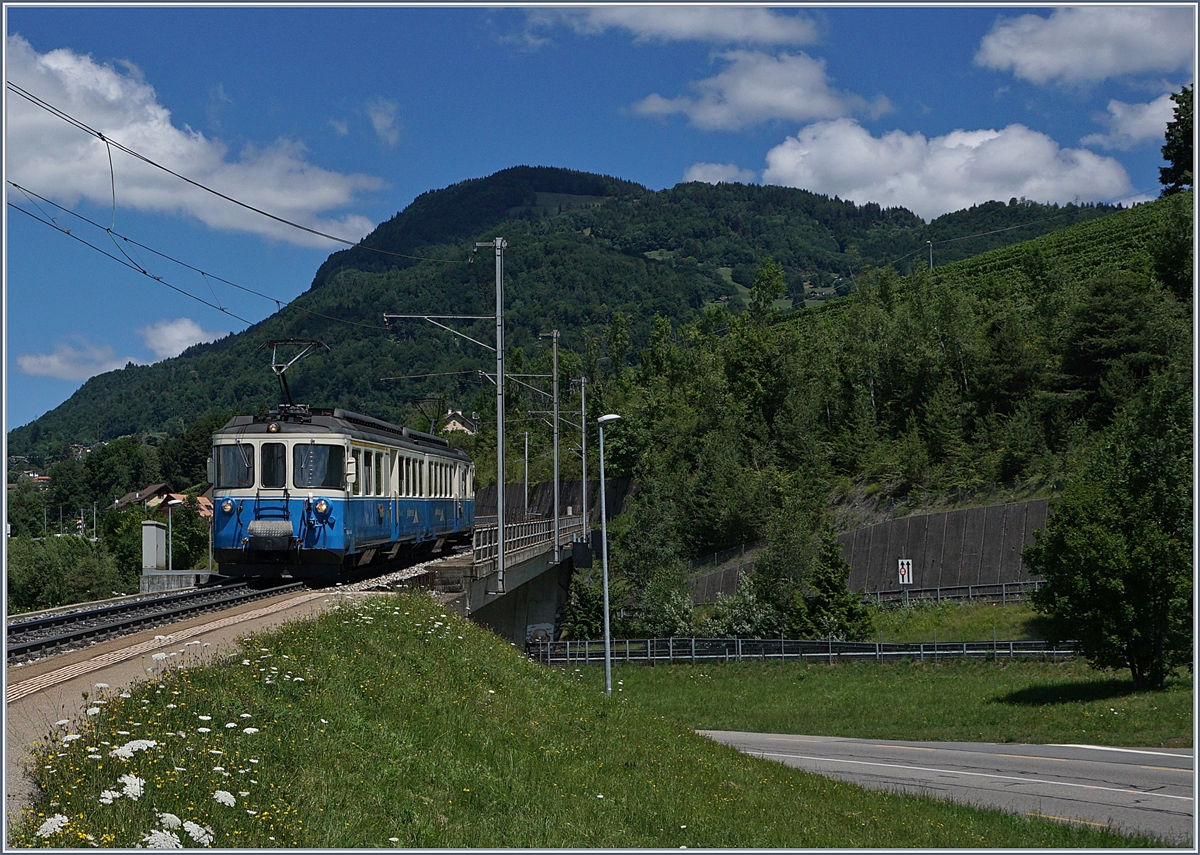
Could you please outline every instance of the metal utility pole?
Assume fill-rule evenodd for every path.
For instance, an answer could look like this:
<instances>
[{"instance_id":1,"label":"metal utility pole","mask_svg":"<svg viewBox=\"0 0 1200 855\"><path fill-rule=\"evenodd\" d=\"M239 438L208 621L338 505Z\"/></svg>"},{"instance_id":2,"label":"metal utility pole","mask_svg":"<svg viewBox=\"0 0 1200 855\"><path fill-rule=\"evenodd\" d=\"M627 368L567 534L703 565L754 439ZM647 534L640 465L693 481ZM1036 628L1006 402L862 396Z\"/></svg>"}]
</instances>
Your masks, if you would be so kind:
<instances>
[{"instance_id":1,"label":"metal utility pole","mask_svg":"<svg viewBox=\"0 0 1200 855\"><path fill-rule=\"evenodd\" d=\"M495 259L496 300L494 316L409 314L384 314L385 323L401 319L421 319L488 349L493 349L488 345L449 327L438 321L447 319L466 320L482 320L494 317L496 329L496 344L494 350L496 355L497 423L497 589L496 593L504 594L505 550L504 528L505 520L505 384L506 378L504 373L503 270L504 250L508 245L501 236L489 241L475 243L475 250L486 247L494 247Z\"/></svg>"},{"instance_id":2,"label":"metal utility pole","mask_svg":"<svg viewBox=\"0 0 1200 855\"><path fill-rule=\"evenodd\" d=\"M599 418L600 474L601 519L602 533L602 570L603 616L605 662L605 696L611 696L611 648L608 558L608 546L607 541L604 456L604 426L620 419L618 414L607 414Z\"/></svg>"},{"instance_id":3,"label":"metal utility pole","mask_svg":"<svg viewBox=\"0 0 1200 855\"><path fill-rule=\"evenodd\" d=\"M524 435L524 518L528 521L528 462L529 440L529 432L525 430Z\"/></svg>"},{"instance_id":4,"label":"metal utility pole","mask_svg":"<svg viewBox=\"0 0 1200 855\"><path fill-rule=\"evenodd\" d=\"M476 248L491 246L495 251L496 287L496 307L495 312L496 334L497 437L497 566L497 593L504 593L505 549L505 509L504 505L505 481L505 399L503 300L503 257L507 242L498 236L492 242L476 242Z\"/></svg>"},{"instance_id":5,"label":"metal utility pole","mask_svg":"<svg viewBox=\"0 0 1200 855\"><path fill-rule=\"evenodd\" d=\"M933 259L933 245L931 240L927 241L929 249L929 269L932 270L934 266Z\"/></svg>"},{"instance_id":6,"label":"metal utility pole","mask_svg":"<svg viewBox=\"0 0 1200 855\"><path fill-rule=\"evenodd\" d=\"M555 329L549 334L539 334L539 338L550 337L552 341L553 357L552 393L553 397L553 442L554 470L553 475L554 501L553 505L554 511L553 534L554 538L553 559L555 565L559 563L559 529L560 523L559 494L559 413L558 370L558 347L559 331Z\"/></svg>"},{"instance_id":7,"label":"metal utility pole","mask_svg":"<svg viewBox=\"0 0 1200 855\"><path fill-rule=\"evenodd\" d=\"M581 511L583 524L584 538L588 538L588 521L587 504L588 500L586 442L587 425L586 406L586 374L581 377L581 445L582 467L582 507Z\"/></svg>"}]
</instances>

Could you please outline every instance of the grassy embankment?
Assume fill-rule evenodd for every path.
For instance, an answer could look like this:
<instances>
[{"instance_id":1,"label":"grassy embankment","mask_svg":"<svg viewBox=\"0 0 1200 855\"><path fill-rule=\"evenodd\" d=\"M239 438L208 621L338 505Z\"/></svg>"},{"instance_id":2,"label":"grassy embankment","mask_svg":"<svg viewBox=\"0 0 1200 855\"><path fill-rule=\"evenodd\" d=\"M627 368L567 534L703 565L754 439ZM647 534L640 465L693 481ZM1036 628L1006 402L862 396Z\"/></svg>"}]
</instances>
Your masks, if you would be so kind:
<instances>
[{"instance_id":1,"label":"grassy embankment","mask_svg":"<svg viewBox=\"0 0 1200 855\"><path fill-rule=\"evenodd\" d=\"M683 720L649 711L637 681L671 671L625 669L627 692L606 700L595 683L599 668L577 676L535 665L496 637L445 613L427 597L413 595L370 599L251 639L224 665L165 673L127 692L91 697L81 723L63 725L43 748L34 773L45 796L10 832L10 845L130 847L171 842L229 847L801 847L1052 848L1145 845L1152 841L919 798L872 792L743 755L697 736ZM1031 707L1014 705L1012 716L1026 715Z\"/></svg>"},{"instance_id":2,"label":"grassy embankment","mask_svg":"<svg viewBox=\"0 0 1200 855\"><path fill-rule=\"evenodd\" d=\"M869 640L887 642L931 642L935 640L942 641L1042 640L1044 636L1041 623L1043 619L1028 602L1000 604L977 601L940 601L923 600L913 602L906 606L895 605L871 608L873 631Z\"/></svg>"}]
</instances>

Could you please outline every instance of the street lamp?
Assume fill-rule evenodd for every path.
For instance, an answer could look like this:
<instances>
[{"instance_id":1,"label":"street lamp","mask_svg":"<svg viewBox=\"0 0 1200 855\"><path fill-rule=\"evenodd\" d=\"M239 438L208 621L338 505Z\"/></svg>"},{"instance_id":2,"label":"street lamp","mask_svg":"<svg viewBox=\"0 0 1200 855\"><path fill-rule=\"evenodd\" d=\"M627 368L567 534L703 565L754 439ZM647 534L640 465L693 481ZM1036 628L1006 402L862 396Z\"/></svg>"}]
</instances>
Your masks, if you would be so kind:
<instances>
[{"instance_id":1,"label":"street lamp","mask_svg":"<svg viewBox=\"0 0 1200 855\"><path fill-rule=\"evenodd\" d=\"M618 414L608 414L598 418L599 432L599 457L602 537L602 572L605 672L605 690L607 696L611 696L611 651L608 567L608 554L606 520L606 491L604 461L604 426L620 419Z\"/></svg>"},{"instance_id":2,"label":"street lamp","mask_svg":"<svg viewBox=\"0 0 1200 855\"><path fill-rule=\"evenodd\" d=\"M172 511L173 507L184 503L178 499L171 499L167 501L168 513L168 573L173 571Z\"/></svg>"}]
</instances>

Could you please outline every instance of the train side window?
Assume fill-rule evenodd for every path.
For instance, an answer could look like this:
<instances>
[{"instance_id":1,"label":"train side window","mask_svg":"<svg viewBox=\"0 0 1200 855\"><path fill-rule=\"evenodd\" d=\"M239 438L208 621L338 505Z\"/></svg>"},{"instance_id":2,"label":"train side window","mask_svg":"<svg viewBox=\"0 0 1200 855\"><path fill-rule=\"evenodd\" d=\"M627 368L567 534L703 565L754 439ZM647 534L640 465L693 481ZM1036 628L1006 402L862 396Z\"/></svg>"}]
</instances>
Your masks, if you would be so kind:
<instances>
[{"instance_id":1,"label":"train side window","mask_svg":"<svg viewBox=\"0 0 1200 855\"><path fill-rule=\"evenodd\" d=\"M307 443L297 443L293 448L293 485L298 488L316 487L321 488L344 489L344 447L316 443L311 441Z\"/></svg>"},{"instance_id":2,"label":"train side window","mask_svg":"<svg viewBox=\"0 0 1200 855\"><path fill-rule=\"evenodd\" d=\"M262 443L260 456L261 464L261 485L265 488L282 488L286 486L286 447L284 443L272 442Z\"/></svg>"},{"instance_id":3,"label":"train side window","mask_svg":"<svg viewBox=\"0 0 1200 855\"><path fill-rule=\"evenodd\" d=\"M362 495L363 474L362 463L362 454L360 449L352 449L352 458L354 462L357 475L353 485L352 495L357 496Z\"/></svg>"},{"instance_id":4,"label":"train side window","mask_svg":"<svg viewBox=\"0 0 1200 855\"><path fill-rule=\"evenodd\" d=\"M374 456L375 460L375 495L380 496L385 495L383 476L383 464L384 456L382 452L375 452Z\"/></svg>"}]
</instances>

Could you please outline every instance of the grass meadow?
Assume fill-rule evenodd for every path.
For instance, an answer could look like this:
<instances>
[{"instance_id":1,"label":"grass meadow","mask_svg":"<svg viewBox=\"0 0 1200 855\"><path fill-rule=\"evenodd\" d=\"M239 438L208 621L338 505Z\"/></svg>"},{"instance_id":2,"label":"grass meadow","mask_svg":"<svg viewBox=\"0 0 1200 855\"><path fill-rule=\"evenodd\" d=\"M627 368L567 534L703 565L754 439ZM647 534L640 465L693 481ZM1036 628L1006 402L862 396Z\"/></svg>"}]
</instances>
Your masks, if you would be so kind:
<instances>
[{"instance_id":1,"label":"grass meadow","mask_svg":"<svg viewBox=\"0 0 1200 855\"><path fill-rule=\"evenodd\" d=\"M622 692L603 697L601 668L578 672L539 667L497 637L446 612L425 594L374 596L249 639L224 664L169 671L123 692L101 686L81 701L79 719L61 722L37 749L33 772L42 796L9 830L9 847L298 848L490 847L1083 848L1155 845L1155 841L920 798L870 791L746 756L691 732L713 722L692 720L680 701L657 710L649 689L655 681L674 686L674 695L707 693L756 673L739 665L720 679L681 669L622 669ZM844 669L791 669L774 672L798 696ZM819 714L832 723L848 698L837 694ZM1013 707L1033 715L1034 703Z\"/></svg>"},{"instance_id":2,"label":"grass meadow","mask_svg":"<svg viewBox=\"0 0 1200 855\"><path fill-rule=\"evenodd\" d=\"M931 642L936 640L976 642L998 640L1043 640L1042 619L1028 602L1001 604L977 601L919 600L904 606L897 604L871 608L873 631L869 640L887 642Z\"/></svg>"},{"instance_id":3,"label":"grass meadow","mask_svg":"<svg viewBox=\"0 0 1200 855\"><path fill-rule=\"evenodd\" d=\"M1014 743L1080 743L1128 747L1193 747L1193 687L1190 674L1169 680L1164 692L1135 692L1127 675L1092 671L1081 658L1057 662L947 659L919 661L820 663L738 662L712 664L624 665L614 668L614 691L651 714L663 715L695 728L922 741L972 741ZM602 668L592 668L583 681L595 690L604 688Z\"/></svg>"}]
</instances>

